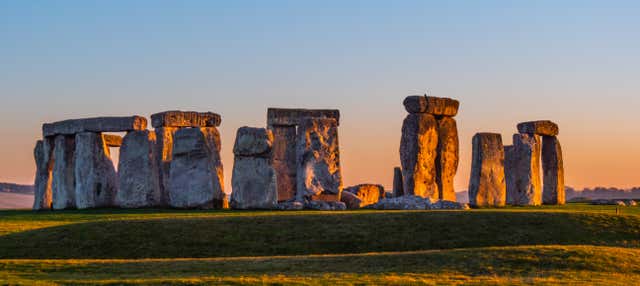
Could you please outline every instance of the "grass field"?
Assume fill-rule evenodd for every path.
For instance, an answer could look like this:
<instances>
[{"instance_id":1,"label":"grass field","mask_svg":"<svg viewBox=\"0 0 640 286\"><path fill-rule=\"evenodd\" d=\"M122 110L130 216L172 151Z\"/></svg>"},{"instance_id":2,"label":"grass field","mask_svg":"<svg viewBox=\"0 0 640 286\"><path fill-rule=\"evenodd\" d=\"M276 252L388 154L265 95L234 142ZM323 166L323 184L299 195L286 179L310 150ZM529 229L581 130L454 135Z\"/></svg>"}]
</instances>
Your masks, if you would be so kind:
<instances>
[{"instance_id":1,"label":"grass field","mask_svg":"<svg viewBox=\"0 0 640 286\"><path fill-rule=\"evenodd\" d=\"M369 284L577 284L630 285L640 280L640 208L624 208L616 215L616 206L590 206L579 203L560 207L486 209L467 211L392 211L296 212L256 211L96 210L34 213L29 211L0 211L0 284L201 284L334 284L338 285Z\"/></svg>"}]
</instances>

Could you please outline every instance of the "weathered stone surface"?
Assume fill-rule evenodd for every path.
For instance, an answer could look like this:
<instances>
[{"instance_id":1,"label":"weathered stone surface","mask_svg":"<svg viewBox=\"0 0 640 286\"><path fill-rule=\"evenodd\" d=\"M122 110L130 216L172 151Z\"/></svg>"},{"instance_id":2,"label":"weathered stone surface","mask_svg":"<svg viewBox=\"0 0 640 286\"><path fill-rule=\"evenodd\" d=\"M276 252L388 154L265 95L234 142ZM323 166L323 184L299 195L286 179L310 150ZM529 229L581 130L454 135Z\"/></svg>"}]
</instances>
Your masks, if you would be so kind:
<instances>
[{"instance_id":1,"label":"weathered stone surface","mask_svg":"<svg viewBox=\"0 0 640 286\"><path fill-rule=\"evenodd\" d=\"M542 120L538 121L534 121L519 123L517 127L519 133L527 134L531 134L551 136L557 136L559 133L559 128L557 124L551 121L547 120Z\"/></svg>"},{"instance_id":2,"label":"weathered stone surface","mask_svg":"<svg viewBox=\"0 0 640 286\"><path fill-rule=\"evenodd\" d=\"M340 115L339 110L329 109L299 109L277 108L268 108L267 113L267 124L270 126L280 125L287 126L292 126L299 125L303 118L322 118L335 119L338 126L340 122L339 123Z\"/></svg>"},{"instance_id":3,"label":"weathered stone surface","mask_svg":"<svg viewBox=\"0 0 640 286\"><path fill-rule=\"evenodd\" d=\"M188 128L180 129L174 134L173 157L170 168L170 177L169 200L170 206L177 208L223 208L226 198L223 187L223 167L220 158L221 143L218 130L214 127L205 127L203 128Z\"/></svg>"},{"instance_id":4,"label":"weathered stone surface","mask_svg":"<svg viewBox=\"0 0 640 286\"><path fill-rule=\"evenodd\" d=\"M155 128L156 141L155 148L155 154L156 164L158 171L160 194L160 206L169 206L169 189L170 167L173 156L173 142L174 135L178 128L170 127Z\"/></svg>"},{"instance_id":5,"label":"weathered stone surface","mask_svg":"<svg viewBox=\"0 0 640 286\"><path fill-rule=\"evenodd\" d=\"M54 138L54 149L53 153L54 161L52 173L52 208L58 210L76 208L75 191L75 136L59 135Z\"/></svg>"},{"instance_id":6,"label":"weathered stone surface","mask_svg":"<svg viewBox=\"0 0 640 286\"><path fill-rule=\"evenodd\" d=\"M459 203L455 201L441 200L439 200L429 205L428 208L430 210L466 210L470 209L469 205L464 203Z\"/></svg>"},{"instance_id":7,"label":"weathered stone surface","mask_svg":"<svg viewBox=\"0 0 640 286\"><path fill-rule=\"evenodd\" d=\"M304 206L306 209L317 210L327 211L334 210L346 210L347 208L345 204L345 203L337 201L322 201L319 200L315 201L310 201L306 202Z\"/></svg>"},{"instance_id":8,"label":"weathered stone surface","mask_svg":"<svg viewBox=\"0 0 640 286\"><path fill-rule=\"evenodd\" d=\"M362 199L356 195L352 193L345 190L341 194L341 202L345 203L347 209L358 209L365 206Z\"/></svg>"},{"instance_id":9,"label":"weathered stone surface","mask_svg":"<svg viewBox=\"0 0 640 286\"><path fill-rule=\"evenodd\" d=\"M393 191L393 197L399 197L404 195L403 182L402 171L401 167L394 167L393 188L392 193Z\"/></svg>"},{"instance_id":10,"label":"weathered stone surface","mask_svg":"<svg viewBox=\"0 0 640 286\"><path fill-rule=\"evenodd\" d=\"M147 122L146 118L138 116L133 116L129 117L101 117L81 119L73 119L50 123L43 124L43 136L45 137L57 135L71 135L82 132L119 132L139 130L145 130L147 127Z\"/></svg>"},{"instance_id":11,"label":"weathered stone surface","mask_svg":"<svg viewBox=\"0 0 640 286\"><path fill-rule=\"evenodd\" d=\"M169 127L218 127L221 123L221 116L215 113L209 112L181 111L166 111L151 115L151 123L154 128Z\"/></svg>"},{"instance_id":12,"label":"weathered stone surface","mask_svg":"<svg viewBox=\"0 0 640 286\"><path fill-rule=\"evenodd\" d=\"M444 117L437 120L438 124L438 142L436 164L436 183L438 186L440 200L456 201L456 198L454 184L454 179L457 171L459 159L459 141L456 120L450 117Z\"/></svg>"},{"instance_id":13,"label":"weathered stone surface","mask_svg":"<svg viewBox=\"0 0 640 286\"><path fill-rule=\"evenodd\" d=\"M359 184L361 185L352 186L344 189L342 193L347 192L357 195L361 200L361 206L365 206L377 203L381 199L385 197L385 193L383 185L373 184Z\"/></svg>"},{"instance_id":14,"label":"weathered stone surface","mask_svg":"<svg viewBox=\"0 0 640 286\"><path fill-rule=\"evenodd\" d=\"M342 190L342 180L337 127L337 123L335 119L314 119L308 118L301 121L301 123L298 128L298 132L296 144L297 172L297 197L299 201L311 198L315 200L317 196L325 194L337 196L337 201Z\"/></svg>"},{"instance_id":15,"label":"weathered stone surface","mask_svg":"<svg viewBox=\"0 0 640 286\"><path fill-rule=\"evenodd\" d=\"M382 199L377 203L369 207L369 208L384 210L423 210L428 209L432 202L431 198L425 198L418 196L408 195L398 197L390 198L386 198Z\"/></svg>"},{"instance_id":16,"label":"weathered stone surface","mask_svg":"<svg viewBox=\"0 0 640 286\"><path fill-rule=\"evenodd\" d=\"M478 133L474 135L472 142L473 147L471 173L468 193L470 205L477 206L504 206L506 199L506 188L504 174L504 152L501 135L492 133Z\"/></svg>"},{"instance_id":17,"label":"weathered stone surface","mask_svg":"<svg viewBox=\"0 0 640 286\"><path fill-rule=\"evenodd\" d=\"M273 209L277 207L276 175L269 158L257 157L249 157L235 156L232 178L232 189L230 205L232 209Z\"/></svg>"},{"instance_id":18,"label":"weathered stone surface","mask_svg":"<svg viewBox=\"0 0 640 286\"><path fill-rule=\"evenodd\" d=\"M286 202L282 202L278 203L277 208L277 209L282 210L300 210L304 209L304 205L302 202L294 201L288 201Z\"/></svg>"},{"instance_id":19,"label":"weathered stone surface","mask_svg":"<svg viewBox=\"0 0 640 286\"><path fill-rule=\"evenodd\" d=\"M51 208L52 200L52 191L51 189L52 185L53 155L53 139L46 138L43 140L38 140L35 148L34 149L34 155L36 166L36 172L34 186L34 199L33 210L46 210Z\"/></svg>"},{"instance_id":20,"label":"weathered stone surface","mask_svg":"<svg viewBox=\"0 0 640 286\"><path fill-rule=\"evenodd\" d=\"M269 157L271 156L271 151L274 139L272 131L264 128L240 127L237 132L233 151L236 156L246 156Z\"/></svg>"},{"instance_id":21,"label":"weathered stone surface","mask_svg":"<svg viewBox=\"0 0 640 286\"><path fill-rule=\"evenodd\" d=\"M443 98L427 96L422 96L417 95L405 97L403 104L407 112L412 113L426 113L436 115L449 116L453 117L457 114L459 106L459 102L456 100L448 98Z\"/></svg>"},{"instance_id":22,"label":"weathered stone surface","mask_svg":"<svg viewBox=\"0 0 640 286\"><path fill-rule=\"evenodd\" d=\"M103 139L108 147L121 147L122 143L123 140L121 136L108 134L103 134Z\"/></svg>"},{"instance_id":23,"label":"weathered stone surface","mask_svg":"<svg viewBox=\"0 0 640 286\"><path fill-rule=\"evenodd\" d=\"M274 136L272 148L272 164L275 170L277 178L277 186L278 200L279 202L286 201L295 198L297 185L296 178L296 126L271 126L270 129Z\"/></svg>"},{"instance_id":24,"label":"weathered stone surface","mask_svg":"<svg viewBox=\"0 0 640 286\"><path fill-rule=\"evenodd\" d=\"M91 132L83 132L76 134L75 142L76 146L75 153L75 192L76 208L81 209L107 207L113 206L115 197L117 192L117 175L111 159L108 147L105 143L102 134Z\"/></svg>"},{"instance_id":25,"label":"weathered stone surface","mask_svg":"<svg viewBox=\"0 0 640 286\"><path fill-rule=\"evenodd\" d=\"M160 177L157 163L156 142L156 134L151 131L146 130L142 131L133 131L126 134L121 148L118 166L119 190L116 197L116 206L123 208L134 208L155 207L161 205L161 200Z\"/></svg>"},{"instance_id":26,"label":"weathered stone surface","mask_svg":"<svg viewBox=\"0 0 640 286\"><path fill-rule=\"evenodd\" d=\"M439 194L436 182L436 153L438 142L437 123L433 115L423 113L419 114L410 114L405 118L402 128L402 136L400 146L400 156L402 168L403 188L405 195L413 195L438 199Z\"/></svg>"},{"instance_id":27,"label":"weathered stone surface","mask_svg":"<svg viewBox=\"0 0 640 286\"><path fill-rule=\"evenodd\" d=\"M513 139L514 146L505 148L505 169L507 196L507 203L513 205L523 205L536 206L542 204L542 192L540 176L540 163L541 141L539 135L521 134L514 134Z\"/></svg>"},{"instance_id":28,"label":"weathered stone surface","mask_svg":"<svg viewBox=\"0 0 640 286\"><path fill-rule=\"evenodd\" d=\"M557 138L558 137L544 136L542 138L542 155L543 181L543 203L546 204L560 205L565 204L564 173L561 144Z\"/></svg>"}]
</instances>

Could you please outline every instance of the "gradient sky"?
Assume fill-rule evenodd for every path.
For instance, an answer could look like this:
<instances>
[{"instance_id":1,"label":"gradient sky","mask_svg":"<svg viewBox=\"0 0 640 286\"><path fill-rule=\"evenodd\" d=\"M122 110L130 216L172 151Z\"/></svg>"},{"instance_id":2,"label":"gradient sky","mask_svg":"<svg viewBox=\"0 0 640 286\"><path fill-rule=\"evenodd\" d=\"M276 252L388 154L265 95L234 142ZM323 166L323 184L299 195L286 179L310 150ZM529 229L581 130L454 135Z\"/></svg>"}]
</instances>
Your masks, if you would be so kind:
<instances>
[{"instance_id":1,"label":"gradient sky","mask_svg":"<svg viewBox=\"0 0 640 286\"><path fill-rule=\"evenodd\" d=\"M147 116L155 112L174 109L212 111L222 115L223 156L226 186L230 184L233 157L231 151L237 127L266 125L266 107L338 108L341 112L340 143L345 185L369 182L391 187L393 167L399 165L400 128L405 114L402 103L404 96L429 92L432 96L453 97L461 101L458 123L461 143L461 163L455 182L459 191L467 188L470 164L471 138L475 132L499 132L509 145L517 122L547 118L559 123L564 153L567 184L575 187L604 186L628 187L640 185L640 79L640 1L225 1L22 1L0 0L0 181L32 183L35 169L32 150L44 122L92 116L137 114Z\"/></svg>"}]
</instances>

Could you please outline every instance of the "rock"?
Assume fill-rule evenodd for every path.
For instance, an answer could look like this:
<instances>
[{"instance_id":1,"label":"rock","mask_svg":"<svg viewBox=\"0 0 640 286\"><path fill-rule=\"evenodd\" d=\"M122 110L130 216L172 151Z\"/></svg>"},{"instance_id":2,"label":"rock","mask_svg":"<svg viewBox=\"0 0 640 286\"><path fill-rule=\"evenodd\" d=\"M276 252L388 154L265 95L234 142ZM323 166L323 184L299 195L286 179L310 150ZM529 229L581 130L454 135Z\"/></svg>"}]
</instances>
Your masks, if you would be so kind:
<instances>
[{"instance_id":1,"label":"rock","mask_svg":"<svg viewBox=\"0 0 640 286\"><path fill-rule=\"evenodd\" d=\"M385 197L385 193L383 185L373 184L361 184L343 189L342 197L344 196L344 192L348 192L354 194L361 199L361 206L363 207L369 205L375 204L381 199Z\"/></svg>"},{"instance_id":2,"label":"rock","mask_svg":"<svg viewBox=\"0 0 640 286\"><path fill-rule=\"evenodd\" d=\"M413 195L435 199L439 197L438 187L436 183L436 171L435 162L437 154L436 151L438 143L437 123L433 115L420 113L422 114L410 114L405 118L402 128L402 136L400 146L400 156L402 168L403 188L405 195Z\"/></svg>"},{"instance_id":3,"label":"rock","mask_svg":"<svg viewBox=\"0 0 640 286\"><path fill-rule=\"evenodd\" d=\"M304 209L304 205L302 202L294 201L289 201L285 202L281 202L277 204L277 209L282 210L300 210Z\"/></svg>"},{"instance_id":4,"label":"rock","mask_svg":"<svg viewBox=\"0 0 640 286\"><path fill-rule=\"evenodd\" d=\"M121 132L139 130L145 130L147 127L147 121L144 117L136 116L132 116L130 117L101 117L81 119L74 119L44 124L42 128L44 137L59 135L71 135L83 132Z\"/></svg>"},{"instance_id":5,"label":"rock","mask_svg":"<svg viewBox=\"0 0 640 286\"><path fill-rule=\"evenodd\" d=\"M335 196L335 200L339 201L340 192L342 191L342 181L337 127L337 123L335 119L317 119L307 118L299 124L296 145L297 171L297 200L301 201L304 199L322 199L321 195L331 195Z\"/></svg>"},{"instance_id":6,"label":"rock","mask_svg":"<svg viewBox=\"0 0 640 286\"><path fill-rule=\"evenodd\" d=\"M52 208L56 210L76 208L75 193L75 136L59 135L54 138L54 149L53 153L54 161L52 173Z\"/></svg>"},{"instance_id":7,"label":"rock","mask_svg":"<svg viewBox=\"0 0 640 286\"><path fill-rule=\"evenodd\" d=\"M505 171L507 186L507 203L512 205L529 206L537 206L542 204L542 192L540 176L540 161L541 141L539 136L526 134L514 134L513 139L514 146L505 150Z\"/></svg>"},{"instance_id":8,"label":"rock","mask_svg":"<svg viewBox=\"0 0 640 286\"><path fill-rule=\"evenodd\" d=\"M75 135L75 201L77 209L82 209L106 207L110 207L114 205L114 200L118 191L116 170L110 157L110 152L101 133L83 132Z\"/></svg>"},{"instance_id":9,"label":"rock","mask_svg":"<svg viewBox=\"0 0 640 286\"><path fill-rule=\"evenodd\" d=\"M51 209L52 199L52 191L51 189L52 185L53 155L53 140L49 138L45 138L44 140L38 140L34 149L34 157L36 165L36 171L34 187L34 199L33 210L46 210Z\"/></svg>"},{"instance_id":10,"label":"rock","mask_svg":"<svg viewBox=\"0 0 640 286\"><path fill-rule=\"evenodd\" d=\"M456 100L448 98L443 98L427 96L421 96L417 95L415 96L409 96L404 99L403 104L407 112L412 113L426 113L434 115L450 116L451 118L457 114L459 106L459 102Z\"/></svg>"},{"instance_id":11,"label":"rock","mask_svg":"<svg viewBox=\"0 0 640 286\"><path fill-rule=\"evenodd\" d=\"M341 210L346 210L347 208L345 204L346 203L341 202L329 201L322 201L319 200L315 201L309 201L303 206L307 209L316 210L326 211Z\"/></svg>"},{"instance_id":12,"label":"rock","mask_svg":"<svg viewBox=\"0 0 640 286\"><path fill-rule=\"evenodd\" d=\"M277 207L276 173L270 162L271 149L273 138L271 131L263 128L255 128L243 127L238 130L234 147L234 152L235 156L232 179L232 191L230 204L232 209L273 209Z\"/></svg>"},{"instance_id":13,"label":"rock","mask_svg":"<svg viewBox=\"0 0 640 286\"><path fill-rule=\"evenodd\" d=\"M551 121L547 120L542 120L538 121L523 122L518 124L517 127L519 133L526 134L532 134L550 136L557 136L559 133L559 129L557 124Z\"/></svg>"},{"instance_id":14,"label":"rock","mask_svg":"<svg viewBox=\"0 0 640 286\"><path fill-rule=\"evenodd\" d=\"M277 178L277 184L278 202L287 201L295 198L296 194L296 126L271 126L270 129L272 131L274 138L272 148L272 164L275 170Z\"/></svg>"},{"instance_id":15,"label":"rock","mask_svg":"<svg viewBox=\"0 0 640 286\"><path fill-rule=\"evenodd\" d=\"M270 157L274 138L272 131L264 128L242 127L238 129L233 151L236 156L243 156Z\"/></svg>"},{"instance_id":16,"label":"rock","mask_svg":"<svg viewBox=\"0 0 640 286\"><path fill-rule=\"evenodd\" d=\"M303 118L326 118L335 119L337 125L339 126L339 122L340 116L339 110L323 109L296 109L274 108L268 108L267 113L267 122L269 126L283 125L286 126L294 126L299 125Z\"/></svg>"},{"instance_id":17,"label":"rock","mask_svg":"<svg viewBox=\"0 0 640 286\"><path fill-rule=\"evenodd\" d=\"M441 200L436 201L436 202L429 205L428 209L433 210L467 210L471 208L467 205L469 204L454 202L456 201Z\"/></svg>"},{"instance_id":18,"label":"rock","mask_svg":"<svg viewBox=\"0 0 640 286\"><path fill-rule=\"evenodd\" d=\"M456 198L454 184L454 179L457 171L459 159L459 141L456 120L450 117L444 117L437 120L438 126L438 139L436 163L436 182L439 192L439 199L451 201L456 201Z\"/></svg>"},{"instance_id":19,"label":"rock","mask_svg":"<svg viewBox=\"0 0 640 286\"><path fill-rule=\"evenodd\" d=\"M146 130L142 131L133 131L126 134L120 152L118 167L119 183L119 189L116 199L116 206L123 208L135 208L154 207L161 206L161 190L159 181L160 177L157 162L157 155L155 151L156 145L156 133Z\"/></svg>"},{"instance_id":20,"label":"rock","mask_svg":"<svg viewBox=\"0 0 640 286\"><path fill-rule=\"evenodd\" d=\"M103 139L107 147L121 147L122 143L122 137L117 135L103 134Z\"/></svg>"},{"instance_id":21,"label":"rock","mask_svg":"<svg viewBox=\"0 0 640 286\"><path fill-rule=\"evenodd\" d=\"M180 129L175 133L170 173L169 203L171 207L180 208L222 208L226 202L226 197L223 187L223 167L220 158L221 145L219 131L214 127L204 127L202 128L186 128Z\"/></svg>"},{"instance_id":22,"label":"rock","mask_svg":"<svg viewBox=\"0 0 640 286\"><path fill-rule=\"evenodd\" d=\"M181 111L166 111L151 115L151 123L154 128L169 127L218 127L221 123L221 116L215 113L209 112Z\"/></svg>"},{"instance_id":23,"label":"rock","mask_svg":"<svg viewBox=\"0 0 640 286\"><path fill-rule=\"evenodd\" d=\"M362 202L364 201L356 195L352 193L345 190L341 194L341 202L345 203L347 209L358 209L365 206Z\"/></svg>"},{"instance_id":24,"label":"rock","mask_svg":"<svg viewBox=\"0 0 640 286\"><path fill-rule=\"evenodd\" d=\"M544 204L561 205L565 204L564 172L561 146L557 137L546 136L542 136L542 155L543 185L542 198Z\"/></svg>"},{"instance_id":25,"label":"rock","mask_svg":"<svg viewBox=\"0 0 640 286\"><path fill-rule=\"evenodd\" d=\"M394 195L392 191L385 191L385 195L384 198L390 198L394 197Z\"/></svg>"},{"instance_id":26,"label":"rock","mask_svg":"<svg viewBox=\"0 0 640 286\"><path fill-rule=\"evenodd\" d=\"M174 135L178 128L172 127L161 127L159 128L155 128L155 134L156 138L155 145L155 154L156 164L158 171L158 178L160 194L160 206L169 206L169 194L170 182L169 184L171 162L173 157L173 142Z\"/></svg>"},{"instance_id":27,"label":"rock","mask_svg":"<svg viewBox=\"0 0 640 286\"><path fill-rule=\"evenodd\" d=\"M468 195L470 205L477 206L504 206L506 199L506 188L504 174L504 152L501 135L492 133L478 133L473 136L472 164Z\"/></svg>"},{"instance_id":28,"label":"rock","mask_svg":"<svg viewBox=\"0 0 640 286\"><path fill-rule=\"evenodd\" d=\"M423 210L428 209L431 204L431 199L417 196L409 195L397 197L391 198L385 198L378 201L379 202L370 207L372 208L382 210Z\"/></svg>"},{"instance_id":29,"label":"rock","mask_svg":"<svg viewBox=\"0 0 640 286\"><path fill-rule=\"evenodd\" d=\"M404 195L403 184L402 170L399 166L394 168L393 187L393 197L397 197L402 196Z\"/></svg>"}]
</instances>

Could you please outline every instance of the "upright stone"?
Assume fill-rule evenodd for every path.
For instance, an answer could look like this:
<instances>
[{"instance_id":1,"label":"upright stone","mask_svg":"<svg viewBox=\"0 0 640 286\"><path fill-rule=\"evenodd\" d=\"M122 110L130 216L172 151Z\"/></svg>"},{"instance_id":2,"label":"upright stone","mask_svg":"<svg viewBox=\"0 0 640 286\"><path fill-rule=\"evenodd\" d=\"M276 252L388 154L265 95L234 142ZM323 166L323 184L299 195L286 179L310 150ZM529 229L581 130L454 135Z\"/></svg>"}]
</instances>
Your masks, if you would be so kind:
<instances>
[{"instance_id":1,"label":"upright stone","mask_svg":"<svg viewBox=\"0 0 640 286\"><path fill-rule=\"evenodd\" d=\"M473 138L472 160L471 173L468 193L469 197L469 204L476 206L504 206L506 198L506 190L504 174L504 152L501 135L492 133L477 133Z\"/></svg>"},{"instance_id":2,"label":"upright stone","mask_svg":"<svg viewBox=\"0 0 640 286\"><path fill-rule=\"evenodd\" d=\"M34 150L34 154L36 165L36 173L34 186L35 188L33 210L46 210L51 208L52 200L52 189L51 191L52 184L53 154L53 140L49 138L46 138L38 141Z\"/></svg>"},{"instance_id":3,"label":"upright stone","mask_svg":"<svg viewBox=\"0 0 640 286\"><path fill-rule=\"evenodd\" d=\"M75 175L76 181L75 190L76 208L81 209L104 207L109 207L113 206L117 190L117 175L111 159L109 150L101 133L83 132L77 134L75 140L76 145L75 158Z\"/></svg>"},{"instance_id":4,"label":"upright stone","mask_svg":"<svg viewBox=\"0 0 640 286\"><path fill-rule=\"evenodd\" d=\"M277 205L276 176L275 170L271 165L271 152L273 141L273 135L271 131L264 128L257 128L243 127L238 129L234 146L234 164L232 178L232 191L230 203L231 208L238 209L275 209Z\"/></svg>"},{"instance_id":5,"label":"upright stone","mask_svg":"<svg viewBox=\"0 0 640 286\"><path fill-rule=\"evenodd\" d=\"M281 202L290 200L295 198L296 192L296 126L284 126L276 125L270 127L274 137L272 153L272 164L275 170L277 178L277 187L278 201Z\"/></svg>"},{"instance_id":6,"label":"upright stone","mask_svg":"<svg viewBox=\"0 0 640 286\"><path fill-rule=\"evenodd\" d=\"M557 124L551 121L547 120L541 120L537 121L534 121L519 123L517 127L519 133L528 134L532 134L550 136L557 136L559 133L559 129Z\"/></svg>"},{"instance_id":7,"label":"upright stone","mask_svg":"<svg viewBox=\"0 0 640 286\"><path fill-rule=\"evenodd\" d=\"M52 173L52 208L58 210L76 208L75 191L75 136L59 135L54 138L54 149L53 153L54 161Z\"/></svg>"},{"instance_id":8,"label":"upright stone","mask_svg":"<svg viewBox=\"0 0 640 286\"><path fill-rule=\"evenodd\" d=\"M450 117L444 117L437 120L438 124L438 142L436 164L436 181L439 192L439 200L456 201L456 198L454 184L454 179L457 171L459 159L459 141L456 120Z\"/></svg>"},{"instance_id":9,"label":"upright stone","mask_svg":"<svg viewBox=\"0 0 640 286\"><path fill-rule=\"evenodd\" d=\"M221 123L221 116L215 113L209 112L181 111L166 111L151 115L151 123L154 128L169 127L218 127Z\"/></svg>"},{"instance_id":10,"label":"upright stone","mask_svg":"<svg viewBox=\"0 0 640 286\"><path fill-rule=\"evenodd\" d=\"M402 196L404 195L403 182L402 171L401 167L394 167L393 188L393 197L397 197Z\"/></svg>"},{"instance_id":11,"label":"upright stone","mask_svg":"<svg viewBox=\"0 0 640 286\"><path fill-rule=\"evenodd\" d=\"M42 128L44 137L59 135L75 135L76 133L87 132L121 132L139 130L145 130L147 126L147 122L146 118L138 116L131 116L129 117L102 117L79 119L73 119L50 123L43 124Z\"/></svg>"},{"instance_id":12,"label":"upright stone","mask_svg":"<svg viewBox=\"0 0 640 286\"><path fill-rule=\"evenodd\" d=\"M105 142L105 144L109 147L121 147L122 143L122 137L117 135L103 134L103 138Z\"/></svg>"},{"instance_id":13,"label":"upright stone","mask_svg":"<svg viewBox=\"0 0 640 286\"><path fill-rule=\"evenodd\" d=\"M443 98L427 96L407 96L403 102L404 107L408 113L426 113L434 115L443 116L453 117L457 114L459 106L459 102L456 100L448 98Z\"/></svg>"},{"instance_id":14,"label":"upright stone","mask_svg":"<svg viewBox=\"0 0 640 286\"><path fill-rule=\"evenodd\" d=\"M118 166L119 190L116 199L116 206L123 208L134 208L153 207L161 205L161 193L159 181L160 177L158 171L155 148L156 142L156 136L154 132L145 130L128 132L123 140L123 144L120 150L120 154Z\"/></svg>"},{"instance_id":15,"label":"upright stone","mask_svg":"<svg viewBox=\"0 0 640 286\"><path fill-rule=\"evenodd\" d=\"M155 129L156 142L155 147L155 156L158 173L158 178L160 194L160 206L169 206L169 191L170 185L169 183L171 162L173 157L172 150L173 152L174 135L178 128L172 127L160 127Z\"/></svg>"},{"instance_id":16,"label":"upright stone","mask_svg":"<svg viewBox=\"0 0 640 286\"><path fill-rule=\"evenodd\" d=\"M170 206L177 208L200 208L204 209L221 208L226 205L226 197L223 187L223 167L220 158L221 145L219 131L214 127L206 127L202 128L185 128L177 130L174 137L173 152L173 157L170 168L170 177L169 200Z\"/></svg>"},{"instance_id":17,"label":"upright stone","mask_svg":"<svg viewBox=\"0 0 640 286\"><path fill-rule=\"evenodd\" d=\"M509 148L505 163L506 167L507 185L507 203L513 205L520 205L537 206L542 204L542 193L540 175L540 161L541 143L539 135L523 134L514 134L513 139L513 147Z\"/></svg>"},{"instance_id":18,"label":"upright stone","mask_svg":"<svg viewBox=\"0 0 640 286\"><path fill-rule=\"evenodd\" d=\"M340 201L340 195L343 186L342 181L337 126L337 120L330 118L305 118L299 123L296 147L297 167L297 192L296 196L298 201L306 199L328 201Z\"/></svg>"},{"instance_id":19,"label":"upright stone","mask_svg":"<svg viewBox=\"0 0 640 286\"><path fill-rule=\"evenodd\" d=\"M439 196L438 187L436 183L436 159L438 140L438 125L433 115L423 113L407 115L403 123L400 147L400 156L402 168L403 188L405 195L413 195L437 200Z\"/></svg>"},{"instance_id":20,"label":"upright stone","mask_svg":"<svg viewBox=\"0 0 640 286\"><path fill-rule=\"evenodd\" d=\"M543 187L543 203L546 204L560 205L565 204L564 174L562 154L562 150L559 140L554 136L542 136L542 156L543 178L544 182Z\"/></svg>"}]
</instances>

